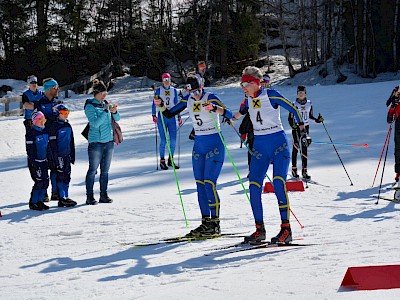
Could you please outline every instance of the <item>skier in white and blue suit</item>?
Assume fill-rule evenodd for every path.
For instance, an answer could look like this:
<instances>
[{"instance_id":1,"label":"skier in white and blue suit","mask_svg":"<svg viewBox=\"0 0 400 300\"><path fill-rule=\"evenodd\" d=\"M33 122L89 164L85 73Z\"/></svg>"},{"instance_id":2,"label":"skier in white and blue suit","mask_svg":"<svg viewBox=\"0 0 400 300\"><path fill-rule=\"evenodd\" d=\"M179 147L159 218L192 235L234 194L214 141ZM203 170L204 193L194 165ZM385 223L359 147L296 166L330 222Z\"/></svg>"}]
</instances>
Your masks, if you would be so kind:
<instances>
[{"instance_id":1,"label":"skier in white and blue suit","mask_svg":"<svg viewBox=\"0 0 400 300\"><path fill-rule=\"evenodd\" d=\"M164 73L162 76L162 86L158 87L155 91L155 97L159 97L163 100L166 107L171 108L177 104L179 99L177 90L173 87L171 87L171 75L168 73ZM172 166L171 156L168 160L167 164L165 161L166 136L165 134L162 121L159 118L159 112L156 116L156 108L153 101L152 110L153 122L157 123L159 133L160 137L160 165L161 169L166 170L168 169L168 166ZM165 126L167 131L169 135L170 143L170 148L173 157L176 146L177 126L175 117L174 118L164 120ZM180 126L181 124L181 119L178 114L178 120ZM175 169L179 169L179 166L175 165Z\"/></svg>"},{"instance_id":2,"label":"skier in white and blue suit","mask_svg":"<svg viewBox=\"0 0 400 300\"><path fill-rule=\"evenodd\" d=\"M252 150L253 154L250 165L249 184L251 205L256 225L256 231L251 235L245 238L245 242L259 242L266 239L266 234L263 219L263 212L261 196L264 178L270 164L273 163L273 183L275 192L278 202L281 219L281 230L277 236L272 238L270 242L277 243L289 243L292 239L291 229L289 221L290 213L289 199L286 190L286 178L290 161L290 157L289 144L281 123L279 106L283 107L293 114L301 130L302 140L308 138L304 129L304 124L300 114L296 107L286 98L277 91L273 89L262 87L260 83L263 78L261 71L255 67L249 66L244 69L241 80L241 86L246 96L245 103L238 113L235 114L234 120L249 112L254 130L254 145Z\"/></svg>"},{"instance_id":3,"label":"skier in white and blue suit","mask_svg":"<svg viewBox=\"0 0 400 300\"><path fill-rule=\"evenodd\" d=\"M188 108L196 136L194 143L192 155L192 163L193 171L197 187L198 201L202 217L202 224L187 235L189 237L211 237L220 235L220 199L217 192L216 186L219 175L223 165L225 153L225 149L218 132L220 127L219 120L219 114L229 119L232 118L232 112L226 108L218 96L214 94L204 91L201 84L195 75L188 75L187 82L188 89L191 93L185 97L174 107L167 109L161 99L155 99L155 104L160 107L163 112L163 116L167 118L171 118Z\"/></svg>"}]
</instances>

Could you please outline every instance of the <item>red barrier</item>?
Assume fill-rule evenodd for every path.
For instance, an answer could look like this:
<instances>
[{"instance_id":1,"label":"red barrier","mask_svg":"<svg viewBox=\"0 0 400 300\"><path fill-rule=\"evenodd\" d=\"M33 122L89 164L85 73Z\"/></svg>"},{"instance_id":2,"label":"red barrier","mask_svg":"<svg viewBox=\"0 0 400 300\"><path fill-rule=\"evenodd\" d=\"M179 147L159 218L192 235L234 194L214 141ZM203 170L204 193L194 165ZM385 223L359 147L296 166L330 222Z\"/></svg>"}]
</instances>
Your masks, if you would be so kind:
<instances>
[{"instance_id":1,"label":"red barrier","mask_svg":"<svg viewBox=\"0 0 400 300\"><path fill-rule=\"evenodd\" d=\"M286 190L289 191L299 191L301 192L305 190L304 187L304 185L302 181L287 181L286 184ZM269 193L274 192L274 188L272 184L270 182L266 182L264 186L264 193Z\"/></svg>"},{"instance_id":2,"label":"red barrier","mask_svg":"<svg viewBox=\"0 0 400 300\"><path fill-rule=\"evenodd\" d=\"M352 290L368 290L385 289L400 288L400 265L385 265L381 266L350 267L349 266L341 284L341 287Z\"/></svg>"}]
</instances>

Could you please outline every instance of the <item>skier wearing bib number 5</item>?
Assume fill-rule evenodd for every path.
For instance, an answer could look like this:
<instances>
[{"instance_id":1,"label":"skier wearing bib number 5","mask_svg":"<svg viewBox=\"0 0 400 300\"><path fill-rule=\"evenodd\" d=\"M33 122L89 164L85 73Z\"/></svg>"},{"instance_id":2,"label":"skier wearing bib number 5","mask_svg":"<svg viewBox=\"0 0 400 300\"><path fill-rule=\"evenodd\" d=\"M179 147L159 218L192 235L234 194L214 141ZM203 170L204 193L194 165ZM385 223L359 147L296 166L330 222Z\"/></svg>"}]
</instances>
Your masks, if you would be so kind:
<instances>
[{"instance_id":1,"label":"skier wearing bib number 5","mask_svg":"<svg viewBox=\"0 0 400 300\"><path fill-rule=\"evenodd\" d=\"M264 178L269 166L272 161L273 164L273 181L274 189L278 202L281 220L281 229L277 236L271 239L271 243L287 243L293 240L289 221L290 213L289 201L285 186L290 160L289 144L281 123L279 106L284 108L293 113L300 128L302 139L306 140L307 136L301 116L296 107L276 90L262 87L260 83L263 78L261 71L257 67L249 66L243 70L241 81L241 87L246 96L244 105L239 112L235 114L233 120L237 119L248 112L252 121L254 130L254 145L252 150L253 154L250 165L249 185L250 193L250 200L256 227L256 231L252 234L244 239L244 243L257 243L266 239L266 232L263 220L263 209L261 199Z\"/></svg>"},{"instance_id":2,"label":"skier wearing bib number 5","mask_svg":"<svg viewBox=\"0 0 400 300\"><path fill-rule=\"evenodd\" d=\"M163 100L167 108L171 108L178 103L178 94L177 90L173 87L171 87L171 75L168 73L164 73L162 76L162 86L158 87L155 91L155 97L160 98ZM170 156L167 163L166 163L164 155L165 155L166 141L166 135L159 113L156 116L156 108L153 101L152 108L152 112L153 122L158 124L157 125L160 137L160 144L159 148L160 154L160 165L161 169L166 170L168 169L168 166L172 166L172 161ZM167 131L169 135L170 143L170 148L173 157L176 145L177 130L177 126L175 118L170 119L165 119L164 122ZM182 123L181 117L178 115L179 127ZM175 168L179 170L179 166L175 164Z\"/></svg>"},{"instance_id":3,"label":"skier wearing bib number 5","mask_svg":"<svg viewBox=\"0 0 400 300\"><path fill-rule=\"evenodd\" d=\"M155 99L154 103L161 108L163 116L167 118L172 118L187 108L189 112L195 132L196 137L194 143L192 154L192 166L197 188L198 201L202 217L202 222L200 226L195 229L190 231L186 236L196 238L206 238L220 236L220 199L217 192L216 185L224 161L225 153L225 149L218 132L220 127L219 114L229 119L232 118L232 112L226 108L218 96L214 94L204 91L201 84L195 75L189 75L186 81L190 94L183 98L178 104L173 107L168 109L161 99Z\"/></svg>"}]
</instances>

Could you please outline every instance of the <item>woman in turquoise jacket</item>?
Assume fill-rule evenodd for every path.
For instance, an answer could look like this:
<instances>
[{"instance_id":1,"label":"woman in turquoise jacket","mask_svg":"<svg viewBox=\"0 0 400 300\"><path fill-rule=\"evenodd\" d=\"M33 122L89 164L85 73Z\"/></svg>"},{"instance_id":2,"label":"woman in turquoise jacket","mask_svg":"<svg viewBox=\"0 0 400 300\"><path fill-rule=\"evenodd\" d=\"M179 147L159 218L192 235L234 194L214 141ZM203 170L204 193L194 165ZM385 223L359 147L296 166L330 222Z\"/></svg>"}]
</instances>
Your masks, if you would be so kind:
<instances>
[{"instance_id":1,"label":"woman in turquoise jacket","mask_svg":"<svg viewBox=\"0 0 400 300\"><path fill-rule=\"evenodd\" d=\"M108 103L105 99L107 95L107 88L103 82L96 79L93 83L93 98L87 100L85 104L85 113L88 119L90 127L88 135L88 140L89 144L88 148L89 168L86 177L86 191L87 197L86 204L91 205L98 204L95 199L93 190L95 175L99 166L100 166L100 197L99 202L104 203L111 203L113 200L109 197L107 192L108 182L108 176L114 149L114 145L113 130L111 120L112 117L115 121L120 121L120 116L117 110L117 104Z\"/></svg>"}]
</instances>

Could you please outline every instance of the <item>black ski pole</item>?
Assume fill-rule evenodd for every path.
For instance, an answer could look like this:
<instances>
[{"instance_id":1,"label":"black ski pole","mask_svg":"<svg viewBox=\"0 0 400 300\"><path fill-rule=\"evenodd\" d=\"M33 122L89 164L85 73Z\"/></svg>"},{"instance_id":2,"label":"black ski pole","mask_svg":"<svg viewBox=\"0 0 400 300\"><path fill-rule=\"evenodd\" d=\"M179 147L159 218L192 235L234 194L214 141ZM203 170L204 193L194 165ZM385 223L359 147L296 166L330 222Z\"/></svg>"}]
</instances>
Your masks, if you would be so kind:
<instances>
[{"instance_id":1,"label":"black ski pole","mask_svg":"<svg viewBox=\"0 0 400 300\"><path fill-rule=\"evenodd\" d=\"M339 154L330 136L324 123L324 121L322 121L323 126L332 144L333 148L334 148L339 159L345 171L347 176L349 179L351 183L351 186L353 186L352 180L351 179L349 175Z\"/></svg>"},{"instance_id":2,"label":"black ski pole","mask_svg":"<svg viewBox=\"0 0 400 300\"><path fill-rule=\"evenodd\" d=\"M387 142L385 155L384 160L382 172L379 188L377 200L375 203L377 205L379 202L380 196L382 185L382 184L384 173L387 157L389 146L390 140L390 136L392 128L392 126L390 126L389 133L389 137Z\"/></svg>"},{"instance_id":3,"label":"black ski pole","mask_svg":"<svg viewBox=\"0 0 400 300\"><path fill-rule=\"evenodd\" d=\"M158 165L158 132L157 123L153 123L155 124L155 135L156 139L155 137L156 145L155 143L156 151L156 158L157 168L155 169L159 170L158 167L159 163Z\"/></svg>"},{"instance_id":4,"label":"black ski pole","mask_svg":"<svg viewBox=\"0 0 400 300\"><path fill-rule=\"evenodd\" d=\"M299 132L296 128L296 135L298 143L298 148L297 148L300 154L300 157L302 161L303 159L303 154L302 147L303 147L301 139L299 135ZM306 188L308 188L308 180L309 179L305 178ZM296 145L294 141L293 140L293 144L296 148L295 144ZM304 130L306 130L305 127ZM305 154L304 156L306 157ZM296 159L297 161L297 158Z\"/></svg>"}]
</instances>

